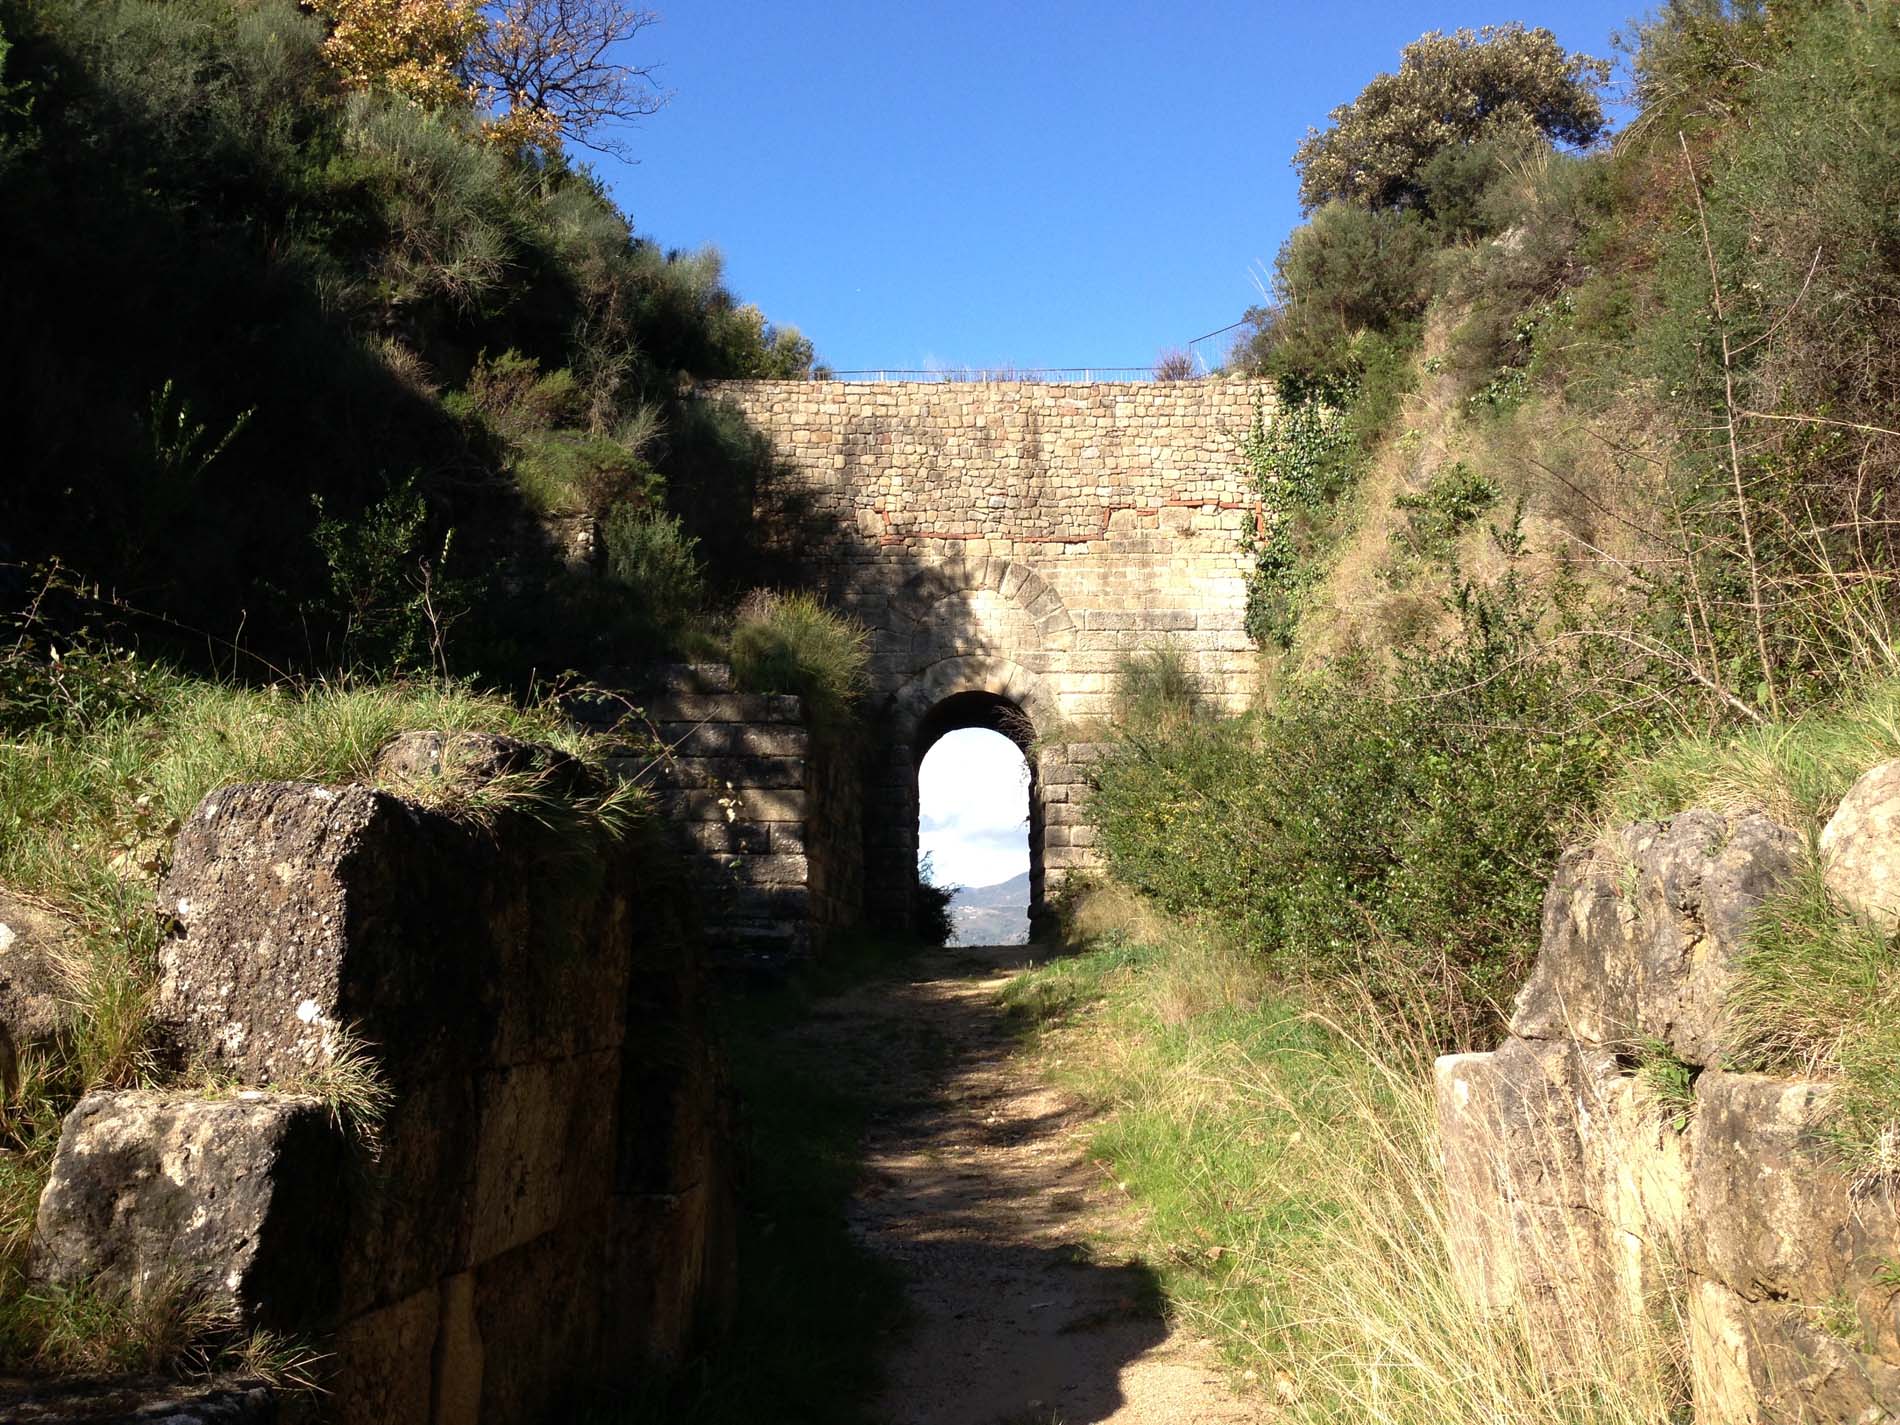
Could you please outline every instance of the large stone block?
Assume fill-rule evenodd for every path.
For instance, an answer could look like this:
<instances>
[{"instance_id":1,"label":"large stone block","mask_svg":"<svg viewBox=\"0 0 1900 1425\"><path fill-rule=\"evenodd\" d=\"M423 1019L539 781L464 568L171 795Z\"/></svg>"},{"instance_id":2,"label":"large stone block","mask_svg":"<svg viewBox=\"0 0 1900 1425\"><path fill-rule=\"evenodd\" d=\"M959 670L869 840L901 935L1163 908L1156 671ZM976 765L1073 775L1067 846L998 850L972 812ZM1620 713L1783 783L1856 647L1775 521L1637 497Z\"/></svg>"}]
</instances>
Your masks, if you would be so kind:
<instances>
[{"instance_id":1,"label":"large stone block","mask_svg":"<svg viewBox=\"0 0 1900 1425\"><path fill-rule=\"evenodd\" d=\"M1615 1347L1664 1283L1684 1221L1684 1161L1680 1140L1644 1102L1611 1053L1579 1044L1512 1040L1495 1053L1445 1056L1435 1065L1439 1132L1454 1260L1468 1299L1487 1314L1522 1312L1550 1366L1563 1370Z\"/></svg>"},{"instance_id":2,"label":"large stone block","mask_svg":"<svg viewBox=\"0 0 1900 1425\"><path fill-rule=\"evenodd\" d=\"M76 951L76 931L68 922L0 886L0 1092L10 1101L18 1089L18 1053L50 1042L72 1023L75 1013L64 964Z\"/></svg>"},{"instance_id":3,"label":"large stone block","mask_svg":"<svg viewBox=\"0 0 1900 1425\"><path fill-rule=\"evenodd\" d=\"M1629 1047L1642 1037L1659 1039L1690 1064L1720 1061L1726 998L1751 911L1794 870L1799 838L1758 812L1732 816L1697 809L1663 821L1625 827L1613 855L1584 847L1565 854L1545 898L1542 942L1534 969L1516 998L1511 1032L1527 1038L1556 1039L1572 1036L1592 1044Z\"/></svg>"},{"instance_id":4,"label":"large stone block","mask_svg":"<svg viewBox=\"0 0 1900 1425\"><path fill-rule=\"evenodd\" d=\"M344 1219L335 1209L335 1190L346 1167L346 1146L327 1109L313 1099L247 1091L222 1100L189 1099L142 1091L91 1093L68 1115L37 1213L29 1268L35 1279L59 1285L95 1283L147 1290L174 1284L228 1303L249 1320L291 1331L321 1326L336 1305Z\"/></svg>"},{"instance_id":5,"label":"large stone block","mask_svg":"<svg viewBox=\"0 0 1900 1425\"><path fill-rule=\"evenodd\" d=\"M444 822L393 796L359 786L332 788L296 783L262 783L223 789L208 796L183 826L161 894L183 931L160 947L160 1007L189 1047L259 1085L287 1079L333 1061L355 1031L398 1051L404 1062L431 1061L437 1069L468 1057L468 1045L449 1038L448 1025L471 1026L479 1019L475 976L465 960L442 961L433 948L443 943L479 944L482 939L473 869L458 853L464 839ZM411 930L424 923L432 931L418 943Z\"/></svg>"},{"instance_id":6,"label":"large stone block","mask_svg":"<svg viewBox=\"0 0 1900 1425\"><path fill-rule=\"evenodd\" d=\"M1833 894L1891 933L1900 926L1900 758L1877 765L1857 780L1821 833L1818 846L1824 877Z\"/></svg>"},{"instance_id":7,"label":"large stone block","mask_svg":"<svg viewBox=\"0 0 1900 1425\"><path fill-rule=\"evenodd\" d=\"M1890 1275L1900 1259L1900 1212L1889 1189L1859 1192L1828 1162L1821 1132L1828 1091L1824 1084L1711 1071L1698 1080L1691 1191L1693 1218L1688 1260L1697 1277L1692 1320L1698 1407L1713 1421L1876 1421L1900 1417L1900 1338L1896 1337L1896 1293Z\"/></svg>"}]
</instances>

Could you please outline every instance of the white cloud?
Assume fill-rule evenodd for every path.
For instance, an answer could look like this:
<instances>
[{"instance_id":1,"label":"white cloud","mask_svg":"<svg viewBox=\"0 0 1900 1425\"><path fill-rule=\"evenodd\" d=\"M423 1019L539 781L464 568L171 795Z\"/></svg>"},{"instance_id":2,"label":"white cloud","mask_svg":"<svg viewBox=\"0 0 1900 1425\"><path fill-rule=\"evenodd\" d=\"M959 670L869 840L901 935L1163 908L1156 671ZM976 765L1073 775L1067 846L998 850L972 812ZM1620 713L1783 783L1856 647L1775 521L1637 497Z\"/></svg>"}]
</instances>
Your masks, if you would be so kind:
<instances>
[{"instance_id":1,"label":"white cloud","mask_svg":"<svg viewBox=\"0 0 1900 1425\"><path fill-rule=\"evenodd\" d=\"M930 749L919 770L920 852L931 854L936 880L979 888L1010 879L1027 871L1028 769L1020 751L1006 737L983 729L964 729L947 734Z\"/></svg>"}]
</instances>

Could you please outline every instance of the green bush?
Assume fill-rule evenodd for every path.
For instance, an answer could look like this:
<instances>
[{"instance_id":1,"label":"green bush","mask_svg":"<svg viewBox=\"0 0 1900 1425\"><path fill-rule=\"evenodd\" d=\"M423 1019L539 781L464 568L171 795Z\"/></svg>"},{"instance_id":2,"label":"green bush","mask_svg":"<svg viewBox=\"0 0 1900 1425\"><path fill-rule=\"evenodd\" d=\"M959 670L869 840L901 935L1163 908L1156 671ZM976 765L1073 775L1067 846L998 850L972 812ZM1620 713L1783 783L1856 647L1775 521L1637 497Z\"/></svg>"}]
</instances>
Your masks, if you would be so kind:
<instances>
[{"instance_id":1,"label":"green bush","mask_svg":"<svg viewBox=\"0 0 1900 1425\"><path fill-rule=\"evenodd\" d=\"M1482 513L1496 502L1500 493L1496 484L1460 460L1436 469L1420 494L1399 494L1394 503L1406 515L1403 538L1410 553L1426 561L1443 564L1450 562L1456 540Z\"/></svg>"},{"instance_id":2,"label":"green bush","mask_svg":"<svg viewBox=\"0 0 1900 1425\"><path fill-rule=\"evenodd\" d=\"M757 591L742 602L731 638L730 655L735 678L747 691L794 694L804 699L809 717L820 726L848 725L864 686L868 656L866 631L858 624L832 611L809 594Z\"/></svg>"},{"instance_id":3,"label":"green bush","mask_svg":"<svg viewBox=\"0 0 1900 1425\"><path fill-rule=\"evenodd\" d=\"M954 933L954 923L951 913L951 906L959 887L937 882L929 853L919 860L917 887L912 906L912 931L917 939L927 946L945 946Z\"/></svg>"},{"instance_id":4,"label":"green bush","mask_svg":"<svg viewBox=\"0 0 1900 1425\"><path fill-rule=\"evenodd\" d=\"M623 594L636 622L660 639L676 634L704 605L706 597L704 570L697 553L697 542L685 533L677 517L623 503L612 510L602 528L606 551L606 578Z\"/></svg>"},{"instance_id":5,"label":"green bush","mask_svg":"<svg viewBox=\"0 0 1900 1425\"><path fill-rule=\"evenodd\" d=\"M1243 362L1268 374L1309 384L1343 382L1360 370L1356 345L1367 334L1392 334L1418 318L1430 293L1433 236L1417 216L1371 209L1348 203L1330 203L1290 235L1277 258L1274 285L1277 307L1257 317L1260 329L1244 349Z\"/></svg>"},{"instance_id":6,"label":"green bush","mask_svg":"<svg viewBox=\"0 0 1900 1425\"><path fill-rule=\"evenodd\" d=\"M1242 720L1187 724L1167 738L1130 735L1100 768L1090 806L1114 877L1176 911L1205 912L1235 927L1251 948L1289 975L1362 975L1396 988L1422 981L1436 986L1436 1003L1410 1007L1433 1017L1445 1042L1474 1043L1534 949L1544 883L1561 843L1628 744L1591 692L1588 660L1554 655L1536 637L1534 613L1513 576L1489 591L1466 588L1458 600L1459 630L1439 645L1402 658L1389 676L1347 661L1287 690L1277 707Z\"/></svg>"},{"instance_id":7,"label":"green bush","mask_svg":"<svg viewBox=\"0 0 1900 1425\"><path fill-rule=\"evenodd\" d=\"M1201 696L1201 683L1188 654L1178 644L1162 642L1120 657L1116 668L1114 694L1116 716L1123 725L1148 733L1168 733L1195 717Z\"/></svg>"}]
</instances>

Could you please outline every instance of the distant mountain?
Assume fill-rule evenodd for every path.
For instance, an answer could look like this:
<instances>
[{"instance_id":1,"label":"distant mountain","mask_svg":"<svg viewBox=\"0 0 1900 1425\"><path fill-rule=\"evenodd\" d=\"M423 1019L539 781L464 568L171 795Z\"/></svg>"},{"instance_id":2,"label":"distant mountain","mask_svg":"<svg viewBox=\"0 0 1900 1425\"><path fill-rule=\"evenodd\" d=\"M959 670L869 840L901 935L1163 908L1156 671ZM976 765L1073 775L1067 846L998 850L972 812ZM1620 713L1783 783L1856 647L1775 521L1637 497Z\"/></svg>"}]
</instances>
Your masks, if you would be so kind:
<instances>
[{"instance_id":1,"label":"distant mountain","mask_svg":"<svg viewBox=\"0 0 1900 1425\"><path fill-rule=\"evenodd\" d=\"M1025 944L1028 936L1027 910L1029 898L1029 876L1025 872L1006 881L989 886L958 889L949 909L953 925L952 945Z\"/></svg>"}]
</instances>

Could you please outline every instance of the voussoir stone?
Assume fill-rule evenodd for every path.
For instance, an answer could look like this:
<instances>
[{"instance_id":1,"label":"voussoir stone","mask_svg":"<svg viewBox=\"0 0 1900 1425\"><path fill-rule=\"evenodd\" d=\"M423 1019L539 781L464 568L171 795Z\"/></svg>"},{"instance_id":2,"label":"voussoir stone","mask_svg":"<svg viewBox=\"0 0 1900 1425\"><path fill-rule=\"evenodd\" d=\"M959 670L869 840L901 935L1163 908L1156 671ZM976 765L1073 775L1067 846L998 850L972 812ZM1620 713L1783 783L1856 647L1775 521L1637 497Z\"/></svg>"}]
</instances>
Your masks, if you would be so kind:
<instances>
[{"instance_id":1,"label":"voussoir stone","mask_svg":"<svg viewBox=\"0 0 1900 1425\"><path fill-rule=\"evenodd\" d=\"M1875 766L1855 782L1820 835L1818 846L1825 883L1837 897L1891 933L1900 928L1900 758Z\"/></svg>"},{"instance_id":2,"label":"voussoir stone","mask_svg":"<svg viewBox=\"0 0 1900 1425\"><path fill-rule=\"evenodd\" d=\"M1575 1038L1596 1045L1627 1046L1644 1037L1660 1040L1689 1064L1720 1062L1727 996L1750 916L1761 900L1794 873L1800 838L1759 811L1730 815L1699 808L1664 820L1632 824L1621 831L1614 853L1580 847L1564 854L1545 898L1540 954L1515 1003L1510 1029L1518 1036L1539 1039Z\"/></svg>"},{"instance_id":3,"label":"voussoir stone","mask_svg":"<svg viewBox=\"0 0 1900 1425\"><path fill-rule=\"evenodd\" d=\"M314 1098L249 1091L215 1100L181 1098L148 1091L106 1091L89 1094L68 1114L37 1214L30 1255L31 1277L55 1285L103 1284L143 1291L170 1283L232 1306L246 1319L289 1330L316 1325L334 1305L342 1219L332 1208L345 1163L345 1143L327 1108Z\"/></svg>"}]
</instances>

